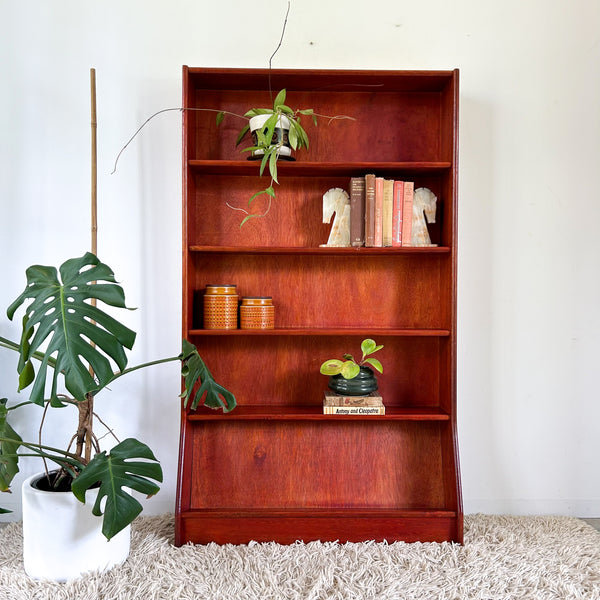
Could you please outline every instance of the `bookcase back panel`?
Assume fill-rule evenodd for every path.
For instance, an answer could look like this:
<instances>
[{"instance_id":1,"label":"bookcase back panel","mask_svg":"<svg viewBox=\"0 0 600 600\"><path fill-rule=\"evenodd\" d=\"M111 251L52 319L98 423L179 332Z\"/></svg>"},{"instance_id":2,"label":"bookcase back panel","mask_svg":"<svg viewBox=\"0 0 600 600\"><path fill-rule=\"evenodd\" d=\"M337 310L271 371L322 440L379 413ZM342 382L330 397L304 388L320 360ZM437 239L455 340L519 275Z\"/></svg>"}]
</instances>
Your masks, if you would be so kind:
<instances>
[{"instance_id":1,"label":"bookcase back panel","mask_svg":"<svg viewBox=\"0 0 600 600\"><path fill-rule=\"evenodd\" d=\"M359 361L361 336L334 336L222 336L217 346L211 336L193 336L192 341L196 344L208 367L218 381L234 393L239 405L321 406L329 378L319 373L320 366L326 359L339 358L350 352ZM385 346L377 354L384 367L384 373L377 376L381 395L386 406L419 407L440 407L440 395L449 382L441 380L436 365L448 355L450 344L447 338L412 338L376 336L376 342ZM201 406L197 411L211 411Z\"/></svg>"},{"instance_id":2,"label":"bookcase back panel","mask_svg":"<svg viewBox=\"0 0 600 600\"><path fill-rule=\"evenodd\" d=\"M207 285L224 284L236 284L238 296L272 296L275 307L275 323L277 328L306 327L331 327L450 328L449 317L445 303L441 301L441 283L444 267L449 264L448 256L424 255L374 257L370 255L321 255L317 256L279 255L240 255L195 253L193 257L195 298L194 328L202 328L203 293Z\"/></svg>"},{"instance_id":3,"label":"bookcase back panel","mask_svg":"<svg viewBox=\"0 0 600 600\"><path fill-rule=\"evenodd\" d=\"M323 223L323 196L329 189L338 188L348 192L350 185L350 177L297 177L280 169L280 185L274 185L276 196L269 202L269 196L265 194L248 203L253 194L269 186L269 180L266 175L261 178L256 176L232 177L228 175L208 174L192 174L195 192L191 199L195 210L188 215L188 237L191 243L201 243L205 245L250 246L316 247L327 242L332 223ZM450 236L443 231L445 218L450 219L452 209L446 206L450 199L442 176L418 176L399 172L388 177L414 181L416 187L428 187L437 197L437 219L428 228L432 242L441 245L449 245ZM256 214L263 214L268 210L266 218L254 218L239 228L246 211ZM356 175L364 177L364 170L358 169Z\"/></svg>"},{"instance_id":4,"label":"bookcase back panel","mask_svg":"<svg viewBox=\"0 0 600 600\"><path fill-rule=\"evenodd\" d=\"M380 421L367 428L361 423L348 421L307 423L300 429L288 422L257 423L253 422L217 423L196 426L193 451L193 467L204 474L203 480L191 483L191 509L298 508L439 508L444 504L440 428L438 424L422 424L418 428L410 423ZM226 478L219 476L224 465L235 465ZM412 477L415 472L422 474L418 479Z\"/></svg>"},{"instance_id":5,"label":"bookcase back panel","mask_svg":"<svg viewBox=\"0 0 600 600\"><path fill-rule=\"evenodd\" d=\"M347 92L304 92L288 89L286 103L293 108L312 108L316 114L337 118L318 118L316 127L310 116L301 116L301 123L309 137L309 148L301 148L297 154L298 160L313 161L363 162L368 161L435 161L450 160L443 155L441 137L442 95L413 92L367 92L354 90ZM204 111L188 111L188 158L202 160L244 160L248 154L241 151L252 145L249 135L236 147L236 141L240 131L248 120L227 113L220 125L216 125L216 114L221 109L241 116L250 108L272 106L268 91L222 90L202 90L192 97L190 107L208 109Z\"/></svg>"}]
</instances>

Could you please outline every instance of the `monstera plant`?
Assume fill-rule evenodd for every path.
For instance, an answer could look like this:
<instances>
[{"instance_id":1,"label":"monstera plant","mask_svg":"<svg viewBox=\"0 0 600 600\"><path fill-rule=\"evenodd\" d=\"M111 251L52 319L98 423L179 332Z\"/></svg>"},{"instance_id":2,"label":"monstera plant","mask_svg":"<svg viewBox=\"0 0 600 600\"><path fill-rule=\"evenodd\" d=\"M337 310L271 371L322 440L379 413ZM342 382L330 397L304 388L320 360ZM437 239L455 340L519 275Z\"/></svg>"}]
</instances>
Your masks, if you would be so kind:
<instances>
[{"instance_id":1,"label":"monstera plant","mask_svg":"<svg viewBox=\"0 0 600 600\"><path fill-rule=\"evenodd\" d=\"M96 305L100 303L118 309L126 309L123 289L116 282L112 270L90 252L81 257L68 260L57 269L53 267L36 265L26 269L27 284L24 290L8 308L7 314L11 321L19 309L23 309L21 340L17 343L0 337L0 345L18 352L18 390L30 390L26 401L10 407L6 399L0 399L0 491L9 491L11 481L18 471L18 461L24 457L40 457L55 464L59 469L46 474L48 489L70 489L82 503L89 488L99 487L92 513L97 516L103 515L102 533L108 540L126 527L143 509L127 488L149 496L156 493L162 480L161 466L149 447L133 438L122 440L109 450L101 450L93 425L95 413L94 402L99 393L116 380L138 369L170 361L180 361L183 384L182 402L194 409L204 400L205 406L230 411L236 406L235 396L215 381L193 345L184 340L182 352L178 355L135 366L129 368L126 351L133 347L137 334ZM12 411L25 409L27 405L39 405L45 414L49 408L68 412L68 405L78 410L78 421L75 433L65 449L60 449L43 444L41 440L25 442L9 423Z\"/></svg>"}]
</instances>

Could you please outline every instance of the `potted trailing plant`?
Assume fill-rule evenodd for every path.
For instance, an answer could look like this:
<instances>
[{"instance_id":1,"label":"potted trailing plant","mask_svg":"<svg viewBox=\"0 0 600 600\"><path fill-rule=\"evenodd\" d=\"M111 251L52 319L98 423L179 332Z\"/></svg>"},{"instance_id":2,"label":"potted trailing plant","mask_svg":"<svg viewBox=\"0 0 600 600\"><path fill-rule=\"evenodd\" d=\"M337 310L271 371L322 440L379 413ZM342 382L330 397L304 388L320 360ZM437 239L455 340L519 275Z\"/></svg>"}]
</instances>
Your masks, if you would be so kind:
<instances>
[{"instance_id":1,"label":"potted trailing plant","mask_svg":"<svg viewBox=\"0 0 600 600\"><path fill-rule=\"evenodd\" d=\"M271 179L269 186L253 194L248 202L249 206L255 198L263 194L275 197L273 183L278 183L277 164L278 160L294 160L291 152L303 147L309 148L309 138L301 123L301 116L310 116L317 126L317 116L312 109L298 109L294 110L285 104L286 98L286 90L282 89L274 99L272 108L252 108L243 115L249 122L241 129L236 142L237 147L250 131L254 144L241 151L251 153L250 159L261 160L259 171L261 177L267 165ZM222 122L228 111L222 111L217 114L217 126ZM248 214L241 224L242 225L253 216L259 216Z\"/></svg>"},{"instance_id":2,"label":"potted trailing plant","mask_svg":"<svg viewBox=\"0 0 600 600\"><path fill-rule=\"evenodd\" d=\"M125 559L129 551L128 526L143 508L130 490L150 496L158 492L162 476L160 464L148 446L133 438L123 440L107 451L100 451L99 437L94 428L94 401L98 394L117 379L138 369L171 361L180 361L183 381L183 402L194 410L204 398L204 405L228 412L236 406L235 396L215 381L193 345L184 340L181 354L132 367L127 366L126 350L133 348L136 333L96 306L96 301L118 309L126 309L123 289L116 282L112 270L91 253L64 262L58 271L54 267L35 265L26 269L27 286L6 311L11 321L20 308L24 309L20 343L0 337L0 346L19 352L18 387L21 391L31 386L28 400L10 407L5 399L0 400L0 490L7 491L17 471L19 458L33 456L55 464L58 469L28 479L23 485L24 557L26 571L33 576L64 580L85 571L111 566ZM39 405L44 411L74 406L78 413L77 431L66 448L58 449L36 441L24 441L9 422L13 410L24 410L27 405ZM77 505L87 504L88 517L64 517L40 501L39 494L60 497L56 490L68 490L66 496ZM65 531L67 536L83 533L84 550L70 547L71 542L60 537ZM47 526L51 527L50 540L28 540L27 535ZM101 534L88 532L90 519L101 526ZM91 546L90 538L103 540L100 547ZM42 514L36 517L29 514L35 508L41 508ZM122 538L115 548L108 545L105 539L114 541ZM31 491L34 499L26 499L25 494Z\"/></svg>"},{"instance_id":3,"label":"potted trailing plant","mask_svg":"<svg viewBox=\"0 0 600 600\"><path fill-rule=\"evenodd\" d=\"M360 361L356 361L352 355L348 354L343 355L344 360L330 359L323 362L320 368L320 373L329 376L329 383L328 387L337 393L352 396L365 395L378 390L377 380L373 371L368 365L376 369L379 373L383 373L383 367L380 361L370 356L384 347L381 345L377 345L374 340L368 338L362 341L361 346L362 356Z\"/></svg>"}]
</instances>

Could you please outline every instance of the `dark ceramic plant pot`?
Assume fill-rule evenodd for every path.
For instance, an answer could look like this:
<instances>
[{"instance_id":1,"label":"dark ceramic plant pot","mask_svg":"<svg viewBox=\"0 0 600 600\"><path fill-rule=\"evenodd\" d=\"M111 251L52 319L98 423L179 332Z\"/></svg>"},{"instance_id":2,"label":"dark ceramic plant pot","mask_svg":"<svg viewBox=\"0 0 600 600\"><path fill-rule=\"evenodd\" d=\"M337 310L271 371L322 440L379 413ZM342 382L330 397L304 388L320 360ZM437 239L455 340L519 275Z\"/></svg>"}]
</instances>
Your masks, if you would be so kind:
<instances>
[{"instance_id":1,"label":"dark ceramic plant pot","mask_svg":"<svg viewBox=\"0 0 600 600\"><path fill-rule=\"evenodd\" d=\"M340 375L330 376L328 387L335 392L342 395L355 396L362 396L378 390L378 384L373 370L365 366L361 366L359 374L352 379L345 379Z\"/></svg>"}]
</instances>

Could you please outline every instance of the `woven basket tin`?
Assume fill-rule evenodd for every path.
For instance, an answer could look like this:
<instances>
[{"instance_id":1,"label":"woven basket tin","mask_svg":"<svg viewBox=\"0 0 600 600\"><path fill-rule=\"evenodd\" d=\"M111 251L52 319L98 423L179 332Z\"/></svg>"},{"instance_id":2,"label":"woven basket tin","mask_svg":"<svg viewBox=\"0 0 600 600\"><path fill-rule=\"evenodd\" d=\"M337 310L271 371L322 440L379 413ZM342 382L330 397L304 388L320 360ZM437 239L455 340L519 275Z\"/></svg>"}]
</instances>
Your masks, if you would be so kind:
<instances>
[{"instance_id":1,"label":"woven basket tin","mask_svg":"<svg viewBox=\"0 0 600 600\"><path fill-rule=\"evenodd\" d=\"M231 284L221 285L216 285L212 284L206 286L204 298L204 329L237 329L238 323L238 297L236 285Z\"/></svg>"},{"instance_id":2,"label":"woven basket tin","mask_svg":"<svg viewBox=\"0 0 600 600\"><path fill-rule=\"evenodd\" d=\"M273 305L271 297L243 297L240 308L240 329L274 329L275 309Z\"/></svg>"}]
</instances>

